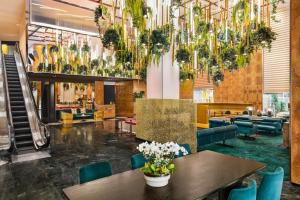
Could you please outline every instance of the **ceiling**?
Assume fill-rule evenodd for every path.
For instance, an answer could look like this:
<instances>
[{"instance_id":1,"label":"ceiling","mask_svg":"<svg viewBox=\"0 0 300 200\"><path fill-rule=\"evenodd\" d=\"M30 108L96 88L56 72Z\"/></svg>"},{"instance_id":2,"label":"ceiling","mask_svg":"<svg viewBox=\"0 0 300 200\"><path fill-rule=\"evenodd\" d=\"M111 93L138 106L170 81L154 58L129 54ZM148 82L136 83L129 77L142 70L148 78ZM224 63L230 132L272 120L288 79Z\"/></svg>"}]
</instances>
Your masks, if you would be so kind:
<instances>
[{"instance_id":1,"label":"ceiling","mask_svg":"<svg viewBox=\"0 0 300 200\"><path fill-rule=\"evenodd\" d=\"M19 32L21 20L21 18L25 16L25 0L1 0L0 13L0 40L7 41L14 41L18 40L19 36Z\"/></svg>"}]
</instances>

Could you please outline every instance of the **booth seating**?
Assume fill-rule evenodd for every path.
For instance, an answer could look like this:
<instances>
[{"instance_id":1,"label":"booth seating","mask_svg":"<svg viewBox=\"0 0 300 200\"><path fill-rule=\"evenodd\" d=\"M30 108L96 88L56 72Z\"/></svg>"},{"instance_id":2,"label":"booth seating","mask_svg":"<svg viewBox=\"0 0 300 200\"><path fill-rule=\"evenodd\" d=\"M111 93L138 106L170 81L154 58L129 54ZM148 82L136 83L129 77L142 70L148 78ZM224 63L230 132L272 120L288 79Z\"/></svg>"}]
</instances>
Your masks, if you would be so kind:
<instances>
[{"instance_id":1,"label":"booth seating","mask_svg":"<svg viewBox=\"0 0 300 200\"><path fill-rule=\"evenodd\" d=\"M238 132L239 134L243 134L245 137L249 137L249 136L257 133L257 126L252 123L253 122L247 121L243 120L245 121L234 121L234 123L238 128Z\"/></svg>"},{"instance_id":2,"label":"booth seating","mask_svg":"<svg viewBox=\"0 0 300 200\"><path fill-rule=\"evenodd\" d=\"M230 125L230 123L231 122L220 119L210 119L209 122L209 128L213 128L218 127Z\"/></svg>"},{"instance_id":3,"label":"booth seating","mask_svg":"<svg viewBox=\"0 0 300 200\"><path fill-rule=\"evenodd\" d=\"M265 133L270 134L270 133L274 135L278 135L282 134L282 130L283 120L280 118L273 118L267 117L269 118L264 118L257 124L257 128L259 133Z\"/></svg>"},{"instance_id":4,"label":"booth seating","mask_svg":"<svg viewBox=\"0 0 300 200\"><path fill-rule=\"evenodd\" d=\"M72 124L73 122L73 114L66 112L60 112L61 118L63 124Z\"/></svg>"},{"instance_id":5,"label":"booth seating","mask_svg":"<svg viewBox=\"0 0 300 200\"><path fill-rule=\"evenodd\" d=\"M81 112L82 110L78 108L75 110L76 111L72 113L72 109L66 109L57 111L57 115L59 116L59 115L61 116L57 118L60 118L63 122L63 123L67 122L67 123L71 123L73 122L68 122L66 120L76 120L89 119L93 119L94 117L94 110L92 109L86 109L85 112ZM72 119L71 117L72 114Z\"/></svg>"},{"instance_id":6,"label":"booth seating","mask_svg":"<svg viewBox=\"0 0 300 200\"><path fill-rule=\"evenodd\" d=\"M231 139L236 137L237 133L237 126L233 125L230 125L226 126L218 127L206 129L198 129L197 132L197 148L199 152L203 146L211 144L218 142L223 142L224 145L227 139Z\"/></svg>"}]
</instances>

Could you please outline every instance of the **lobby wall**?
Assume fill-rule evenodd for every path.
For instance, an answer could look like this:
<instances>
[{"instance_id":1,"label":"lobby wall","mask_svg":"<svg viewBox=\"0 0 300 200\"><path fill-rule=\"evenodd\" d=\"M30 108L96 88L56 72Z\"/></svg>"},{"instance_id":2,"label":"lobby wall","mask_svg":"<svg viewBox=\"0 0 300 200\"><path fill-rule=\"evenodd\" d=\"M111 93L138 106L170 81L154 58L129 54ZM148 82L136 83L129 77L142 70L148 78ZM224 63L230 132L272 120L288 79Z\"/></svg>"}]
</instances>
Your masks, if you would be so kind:
<instances>
[{"instance_id":1,"label":"lobby wall","mask_svg":"<svg viewBox=\"0 0 300 200\"><path fill-rule=\"evenodd\" d=\"M296 0L292 0L291 3L291 182L298 184L300 184L300 123L299 125L300 117L300 85L300 27L300 1Z\"/></svg>"},{"instance_id":2,"label":"lobby wall","mask_svg":"<svg viewBox=\"0 0 300 200\"><path fill-rule=\"evenodd\" d=\"M252 56L251 62L248 66L237 71L233 72L226 71L224 75L224 81L218 86L214 86L214 102L219 103L248 103L253 104L256 109L262 110L263 91L262 56L261 52L258 52Z\"/></svg>"}]
</instances>

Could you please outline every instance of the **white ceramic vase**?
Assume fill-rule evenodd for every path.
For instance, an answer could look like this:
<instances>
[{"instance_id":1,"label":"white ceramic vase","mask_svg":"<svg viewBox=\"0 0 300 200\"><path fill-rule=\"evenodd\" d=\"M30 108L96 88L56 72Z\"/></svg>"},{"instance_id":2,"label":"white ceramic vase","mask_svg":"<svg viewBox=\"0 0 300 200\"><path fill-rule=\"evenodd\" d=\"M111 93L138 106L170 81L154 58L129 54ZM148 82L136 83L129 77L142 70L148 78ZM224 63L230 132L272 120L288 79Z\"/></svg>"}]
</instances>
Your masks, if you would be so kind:
<instances>
[{"instance_id":1,"label":"white ceramic vase","mask_svg":"<svg viewBox=\"0 0 300 200\"><path fill-rule=\"evenodd\" d=\"M167 185L169 181L170 177L170 175L157 177L151 177L144 175L145 180L147 185L151 186L152 187L162 187Z\"/></svg>"}]
</instances>

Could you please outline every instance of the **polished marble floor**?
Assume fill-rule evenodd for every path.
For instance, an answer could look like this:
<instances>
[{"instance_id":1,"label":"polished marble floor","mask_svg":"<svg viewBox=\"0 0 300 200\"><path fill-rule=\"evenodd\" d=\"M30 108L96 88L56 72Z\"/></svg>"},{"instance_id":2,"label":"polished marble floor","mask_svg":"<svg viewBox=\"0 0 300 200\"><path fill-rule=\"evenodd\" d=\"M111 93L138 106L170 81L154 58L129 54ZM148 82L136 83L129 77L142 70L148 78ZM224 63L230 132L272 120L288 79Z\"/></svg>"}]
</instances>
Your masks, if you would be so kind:
<instances>
[{"instance_id":1,"label":"polished marble floor","mask_svg":"<svg viewBox=\"0 0 300 200\"><path fill-rule=\"evenodd\" d=\"M51 127L51 157L37 160L10 164L0 166L0 200L12 200L16 199L25 200L58 200L65 199L61 189L78 183L78 170L80 166L93 162L104 160L111 161L113 168L113 173L118 173L130 169L130 156L136 152L136 147L139 142L134 137L124 134L120 134L116 133L114 128L115 124L114 121L106 121L105 123L80 125L76 125L69 127L63 127L59 126ZM288 199L293 200L300 199L300 188L285 182L282 199ZM254 175L255 180L260 176ZM214 196L208 199L215 199Z\"/></svg>"}]
</instances>

